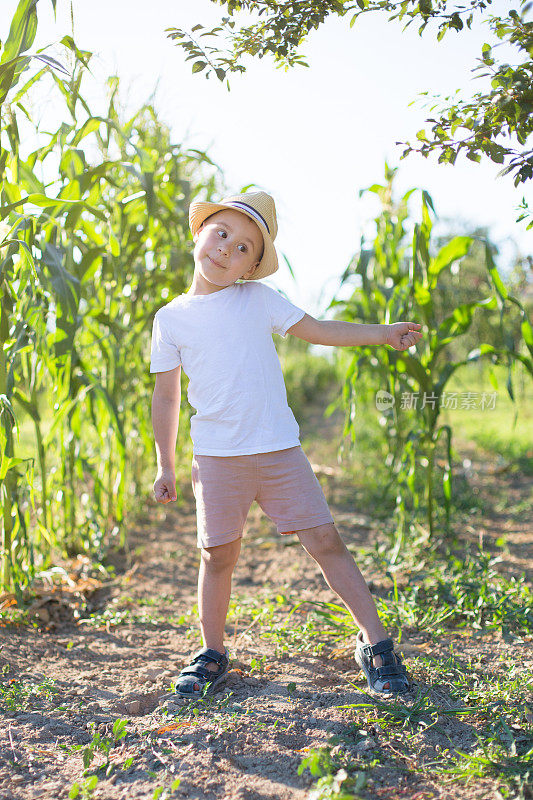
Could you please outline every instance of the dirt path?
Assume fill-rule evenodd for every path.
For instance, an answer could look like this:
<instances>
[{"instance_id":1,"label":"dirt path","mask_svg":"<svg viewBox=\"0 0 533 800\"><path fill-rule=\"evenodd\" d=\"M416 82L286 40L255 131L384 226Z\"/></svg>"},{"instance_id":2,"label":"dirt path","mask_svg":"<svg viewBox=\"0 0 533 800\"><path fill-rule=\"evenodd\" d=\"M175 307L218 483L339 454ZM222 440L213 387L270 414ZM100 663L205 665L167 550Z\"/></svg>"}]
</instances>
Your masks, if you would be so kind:
<instances>
[{"instance_id":1,"label":"dirt path","mask_svg":"<svg viewBox=\"0 0 533 800\"><path fill-rule=\"evenodd\" d=\"M109 759L115 766L108 777L100 771L95 788L86 787L79 797L138 800L155 797L296 800L307 797L315 779L307 768L299 776L298 767L305 754L327 745L340 758L359 759L363 766L380 752L361 798L485 798L492 795L492 783L482 778L465 788L435 781L430 769L414 768L400 741L383 733L378 723L361 731L357 710L337 706L368 702L364 683L351 655L352 637L340 646L320 636L303 614L293 614L294 630L286 623L290 603L299 599L339 603L296 537L279 538L273 525L253 504L233 582L233 599L226 631L233 667L225 683L194 715L182 702L169 706L165 699L172 679L201 643L194 613L199 552L195 546L194 500L190 486L185 486L183 507L151 505L131 529L129 561L112 586L92 593L81 625L72 616L72 603L61 606L61 593L51 591L40 609L41 629L15 625L0 632L4 719L0 733L0 800L18 798L66 798L83 771L83 749L93 768ZM334 417L317 425L321 435L306 450L326 493L339 530L350 548L370 544L380 535L379 523L368 514L353 510L349 485L334 457L341 419ZM432 681L427 659L445 659L452 644L465 662L477 662L486 673L506 669L507 645L499 639L473 639L459 632L436 644L429 635L417 631L401 642L406 657L424 656L412 670L416 687L404 703L412 706L419 688L427 689L432 702L452 703L444 683ZM531 564L531 539L525 514L503 512L471 521L468 538L483 536L487 547L504 534L509 542L505 568L518 574ZM452 715L439 730L416 729L410 734L423 764L432 762L445 745L467 748L476 740L471 726ZM513 494L517 507L528 498L528 480L504 471L497 478ZM479 492L491 493L490 477L472 451L468 453ZM128 720L119 746L110 749L112 724L118 717ZM83 560L79 560L76 584L91 583ZM517 643L514 652L527 660L528 645ZM308 434L317 424L316 414L302 433ZM377 592L386 578L373 575Z\"/></svg>"}]
</instances>

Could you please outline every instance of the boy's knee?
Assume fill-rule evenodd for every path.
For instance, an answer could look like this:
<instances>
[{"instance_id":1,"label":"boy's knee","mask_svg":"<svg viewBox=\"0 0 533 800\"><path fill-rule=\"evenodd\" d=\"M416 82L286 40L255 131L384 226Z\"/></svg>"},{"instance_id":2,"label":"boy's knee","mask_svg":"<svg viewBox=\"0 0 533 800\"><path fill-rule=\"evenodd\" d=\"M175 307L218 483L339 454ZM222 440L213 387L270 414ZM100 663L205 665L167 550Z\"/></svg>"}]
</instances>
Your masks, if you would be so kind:
<instances>
[{"instance_id":1,"label":"boy's knee","mask_svg":"<svg viewBox=\"0 0 533 800\"><path fill-rule=\"evenodd\" d=\"M333 523L328 523L312 529L297 532L301 543L309 554L317 560L321 557L338 554L345 550L345 545L336 528Z\"/></svg>"},{"instance_id":2,"label":"boy's knee","mask_svg":"<svg viewBox=\"0 0 533 800\"><path fill-rule=\"evenodd\" d=\"M211 547L201 548L201 557L203 562L211 568L218 569L224 569L232 567L236 564L240 552L241 544L241 537L228 543Z\"/></svg>"}]
</instances>

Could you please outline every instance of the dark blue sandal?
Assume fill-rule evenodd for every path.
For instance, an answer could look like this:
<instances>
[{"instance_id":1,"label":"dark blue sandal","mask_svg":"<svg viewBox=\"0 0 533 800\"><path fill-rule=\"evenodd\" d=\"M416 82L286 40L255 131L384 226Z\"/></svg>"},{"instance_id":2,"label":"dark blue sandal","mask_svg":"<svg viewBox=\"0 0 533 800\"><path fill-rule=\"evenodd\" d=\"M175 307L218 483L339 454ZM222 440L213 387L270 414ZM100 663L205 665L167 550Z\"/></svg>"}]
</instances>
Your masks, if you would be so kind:
<instances>
[{"instance_id":1,"label":"dark blue sandal","mask_svg":"<svg viewBox=\"0 0 533 800\"><path fill-rule=\"evenodd\" d=\"M357 636L357 643L354 655L356 661L366 676L369 688L374 691L381 694L400 694L408 691L410 687L410 681L405 667L402 663L401 657L395 652L392 638L387 638L373 645L365 643L361 630ZM376 667L373 663L373 656L381 656L383 665Z\"/></svg>"},{"instance_id":2,"label":"dark blue sandal","mask_svg":"<svg viewBox=\"0 0 533 800\"><path fill-rule=\"evenodd\" d=\"M229 669L229 659L227 651L221 653L211 648L205 647L194 656L191 661L180 673L176 681L175 690L177 696L194 699L212 693L215 687ZM206 666L210 663L215 663L219 666L217 671L212 671Z\"/></svg>"}]
</instances>

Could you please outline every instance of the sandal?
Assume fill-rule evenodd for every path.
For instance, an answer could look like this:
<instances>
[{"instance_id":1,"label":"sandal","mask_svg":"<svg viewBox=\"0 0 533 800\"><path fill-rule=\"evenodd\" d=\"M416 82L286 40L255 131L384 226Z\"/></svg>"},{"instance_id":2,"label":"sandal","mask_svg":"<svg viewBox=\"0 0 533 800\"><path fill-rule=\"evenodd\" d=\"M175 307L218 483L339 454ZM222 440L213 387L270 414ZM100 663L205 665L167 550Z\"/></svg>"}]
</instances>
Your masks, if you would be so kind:
<instances>
[{"instance_id":1,"label":"sandal","mask_svg":"<svg viewBox=\"0 0 533 800\"><path fill-rule=\"evenodd\" d=\"M216 685L229 670L229 660L227 648L223 654L211 648L205 647L198 652L181 672L176 680L175 693L179 696L185 698L197 698L212 693ZM215 663L219 666L217 671L213 671L207 668L208 663Z\"/></svg>"},{"instance_id":2,"label":"sandal","mask_svg":"<svg viewBox=\"0 0 533 800\"><path fill-rule=\"evenodd\" d=\"M381 694L400 694L408 691L410 687L410 681L405 667L402 663L401 657L395 652L392 638L387 638L372 645L365 642L361 630L356 637L357 645L354 654L355 660L365 674L370 689ZM374 666L372 656L380 655L382 659L382 665L378 667Z\"/></svg>"}]
</instances>

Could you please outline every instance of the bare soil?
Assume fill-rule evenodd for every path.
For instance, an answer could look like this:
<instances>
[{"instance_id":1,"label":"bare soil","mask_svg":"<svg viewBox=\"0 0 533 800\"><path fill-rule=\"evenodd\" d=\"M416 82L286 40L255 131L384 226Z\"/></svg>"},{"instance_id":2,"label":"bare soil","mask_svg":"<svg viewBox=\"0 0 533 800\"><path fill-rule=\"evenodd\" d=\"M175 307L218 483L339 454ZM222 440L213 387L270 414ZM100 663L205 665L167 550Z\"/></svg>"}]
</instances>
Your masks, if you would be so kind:
<instances>
[{"instance_id":1,"label":"bare soil","mask_svg":"<svg viewBox=\"0 0 533 800\"><path fill-rule=\"evenodd\" d=\"M0 741L0 800L66 797L83 772L82 750L72 750L73 745L87 746L93 738L91 723L105 737L118 716L128 720L126 737L111 751L110 758L117 767L108 778L100 772L93 798L143 800L163 786L160 797L295 800L308 797L313 778L307 768L300 776L297 768L307 752L343 737L345 752L365 763L380 755L361 798L486 798L496 796L493 782L485 778L459 785L436 778L430 766L446 747L469 751L476 741L473 726L452 715L433 728L413 726L408 735L418 754L416 764L406 751L401 727L396 736L385 735L378 724L360 732L357 709L340 707L348 704L372 702L352 655L354 639L349 639L340 647L326 643L318 654L305 640L294 640L286 650L237 611L227 623L227 641L233 667L209 704L196 715L184 713L183 702L168 703L171 681L201 645L194 609L199 556L193 495L190 485L182 487L182 502L163 506L150 502L130 527L128 554L117 565L117 580L102 586L82 558L69 566L73 587L44 588L35 606L34 625L12 625L0 631L2 682L13 687L14 704L4 704ZM272 522L253 504L233 580L234 598L244 602L279 596L340 603L295 535L281 539ZM518 575L530 571L533 559L530 520L525 512L531 479L488 460L468 443L456 444L471 461L469 483L490 502L495 486L509 498L509 506L470 519L463 536L495 549L498 538L507 537L505 557L499 568ZM308 444L304 447L327 496L338 530L353 552L380 539L381 523L371 512L355 507L350 480L335 458L342 422L338 415L324 421L318 409L301 428ZM437 641L423 631L405 631L400 648L407 660L420 654L445 661L451 646L464 663L476 663L485 674L504 671L518 658L531 674L531 643L517 641L512 648L498 636L453 634ZM412 670L414 688L402 702L411 706L422 688L436 705L453 706L446 683L423 665ZM376 593L389 592L389 579L376 573L366 575ZM265 656L261 670L252 670L252 660ZM46 696L46 678L54 681L55 691ZM169 786L178 777L181 783L171 795ZM97 751L92 767L106 759ZM38 687L24 699L23 687Z\"/></svg>"}]
</instances>

